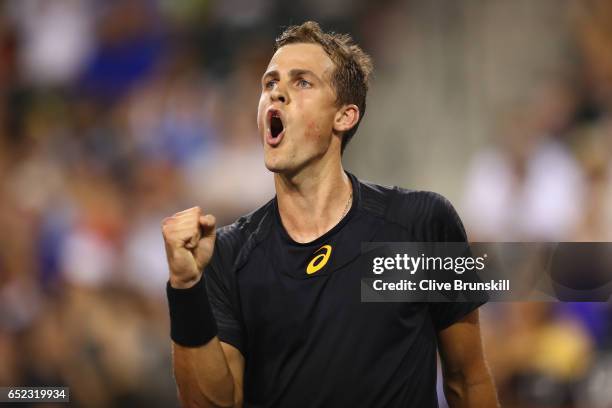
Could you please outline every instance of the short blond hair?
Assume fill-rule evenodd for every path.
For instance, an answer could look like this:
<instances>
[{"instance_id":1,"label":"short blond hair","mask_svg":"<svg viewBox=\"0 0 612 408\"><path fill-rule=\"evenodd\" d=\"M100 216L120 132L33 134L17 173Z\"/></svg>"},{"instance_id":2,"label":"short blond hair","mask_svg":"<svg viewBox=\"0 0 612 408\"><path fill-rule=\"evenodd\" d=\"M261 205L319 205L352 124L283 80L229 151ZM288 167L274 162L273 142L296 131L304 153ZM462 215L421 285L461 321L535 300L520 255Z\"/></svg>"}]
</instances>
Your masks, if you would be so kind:
<instances>
[{"instance_id":1,"label":"short blond hair","mask_svg":"<svg viewBox=\"0 0 612 408\"><path fill-rule=\"evenodd\" d=\"M369 81L373 68L372 60L353 40L350 35L323 31L317 22L307 21L300 25L289 26L275 41L275 51L285 45L299 43L310 43L319 44L334 63L336 67L331 79L337 97L336 101L339 106L346 104L355 104L359 109L360 116L357 124L343 135L342 146L342 152L354 135L365 113L366 107L366 97L369 86Z\"/></svg>"}]
</instances>

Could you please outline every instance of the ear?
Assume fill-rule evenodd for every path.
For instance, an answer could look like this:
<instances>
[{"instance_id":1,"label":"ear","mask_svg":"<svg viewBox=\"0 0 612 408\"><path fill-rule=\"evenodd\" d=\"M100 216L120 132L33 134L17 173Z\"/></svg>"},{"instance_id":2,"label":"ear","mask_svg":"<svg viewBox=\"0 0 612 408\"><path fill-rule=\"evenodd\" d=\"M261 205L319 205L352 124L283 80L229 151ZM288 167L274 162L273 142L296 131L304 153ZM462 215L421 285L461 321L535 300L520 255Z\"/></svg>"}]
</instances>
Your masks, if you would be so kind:
<instances>
[{"instance_id":1,"label":"ear","mask_svg":"<svg viewBox=\"0 0 612 408\"><path fill-rule=\"evenodd\" d=\"M346 105L343 105L337 112L334 118L334 123L333 130L338 133L342 132L343 133L351 129L358 123L360 116L359 108L354 104L350 104Z\"/></svg>"}]
</instances>

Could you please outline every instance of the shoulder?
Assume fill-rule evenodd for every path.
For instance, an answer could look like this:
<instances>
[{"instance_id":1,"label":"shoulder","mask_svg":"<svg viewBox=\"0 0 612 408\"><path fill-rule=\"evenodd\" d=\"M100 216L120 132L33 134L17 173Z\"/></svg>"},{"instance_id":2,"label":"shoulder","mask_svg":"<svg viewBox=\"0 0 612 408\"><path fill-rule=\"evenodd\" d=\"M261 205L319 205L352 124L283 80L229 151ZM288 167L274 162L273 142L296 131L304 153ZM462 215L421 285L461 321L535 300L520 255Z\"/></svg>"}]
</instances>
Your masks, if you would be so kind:
<instances>
[{"instance_id":1,"label":"shoulder","mask_svg":"<svg viewBox=\"0 0 612 408\"><path fill-rule=\"evenodd\" d=\"M397 195L394 211L396 216L404 217L408 214L412 214L417 218L427 218L432 220L447 221L454 221L454 218L458 218L457 213L450 201L445 197L437 192L427 191L412 190L396 187Z\"/></svg>"},{"instance_id":2,"label":"shoulder","mask_svg":"<svg viewBox=\"0 0 612 408\"><path fill-rule=\"evenodd\" d=\"M465 232L459 215L449 200L437 192L410 189L394 186L383 186L369 182L359 181L362 193L362 209L383 218L387 221L397 224L405 228L425 230L424 237L429 236L437 240L465 241Z\"/></svg>"},{"instance_id":3,"label":"shoulder","mask_svg":"<svg viewBox=\"0 0 612 408\"><path fill-rule=\"evenodd\" d=\"M383 216L391 221L401 222L405 221L407 215L420 218L424 217L441 218L447 217L456 213L453 206L447 198L440 194L435 192L402 188L397 186L385 186L359 180L362 197L362 208L367 211Z\"/></svg>"},{"instance_id":4,"label":"shoulder","mask_svg":"<svg viewBox=\"0 0 612 408\"><path fill-rule=\"evenodd\" d=\"M231 224L218 228L215 246L215 255L217 255L225 266L230 266L230 264L238 261L240 254L245 257L267 231L273 216L274 204L274 198L267 203L254 211L239 218Z\"/></svg>"}]
</instances>

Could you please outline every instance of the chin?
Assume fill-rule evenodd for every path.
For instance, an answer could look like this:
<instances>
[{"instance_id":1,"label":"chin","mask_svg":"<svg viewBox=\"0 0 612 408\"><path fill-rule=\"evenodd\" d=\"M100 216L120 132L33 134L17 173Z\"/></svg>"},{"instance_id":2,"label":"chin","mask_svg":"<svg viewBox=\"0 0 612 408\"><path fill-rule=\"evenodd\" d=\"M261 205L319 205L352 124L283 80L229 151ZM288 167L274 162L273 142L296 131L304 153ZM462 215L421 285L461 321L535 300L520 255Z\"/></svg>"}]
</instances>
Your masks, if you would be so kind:
<instances>
[{"instance_id":1,"label":"chin","mask_svg":"<svg viewBox=\"0 0 612 408\"><path fill-rule=\"evenodd\" d=\"M285 160L281 157L265 157L265 165L268 170L274 173L286 175L290 175L295 173L298 170L299 166L296 166L295 163L291 163L287 160Z\"/></svg>"},{"instance_id":2,"label":"chin","mask_svg":"<svg viewBox=\"0 0 612 408\"><path fill-rule=\"evenodd\" d=\"M270 172L277 173L283 173L282 168L272 165L270 165L266 163L266 167Z\"/></svg>"},{"instance_id":3,"label":"chin","mask_svg":"<svg viewBox=\"0 0 612 408\"><path fill-rule=\"evenodd\" d=\"M296 170L292 167L294 166L285 165L278 163L270 163L266 162L266 168L271 172L279 174L284 174L286 175L291 174Z\"/></svg>"},{"instance_id":4,"label":"chin","mask_svg":"<svg viewBox=\"0 0 612 408\"><path fill-rule=\"evenodd\" d=\"M268 170L274 173L281 173L287 170L286 167L278 157L268 157L268 154L264 159L265 165Z\"/></svg>"}]
</instances>

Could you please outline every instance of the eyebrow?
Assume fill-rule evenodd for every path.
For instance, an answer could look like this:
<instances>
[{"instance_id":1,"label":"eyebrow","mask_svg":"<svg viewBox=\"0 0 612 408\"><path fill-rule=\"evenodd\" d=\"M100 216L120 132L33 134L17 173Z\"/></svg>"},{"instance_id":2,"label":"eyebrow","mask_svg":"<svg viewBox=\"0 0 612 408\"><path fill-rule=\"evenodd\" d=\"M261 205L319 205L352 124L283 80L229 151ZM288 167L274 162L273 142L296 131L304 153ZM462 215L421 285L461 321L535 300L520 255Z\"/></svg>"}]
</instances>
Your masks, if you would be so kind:
<instances>
[{"instance_id":1,"label":"eyebrow","mask_svg":"<svg viewBox=\"0 0 612 408\"><path fill-rule=\"evenodd\" d=\"M288 72L290 77L295 77L305 75L310 75L314 77L318 80L322 80L313 72L309 70L296 68L297 69L292 69ZM262 77L262 81L266 78L271 76L275 77L274 76L278 77L280 73L276 70L270 70L272 71L267 71Z\"/></svg>"}]
</instances>

